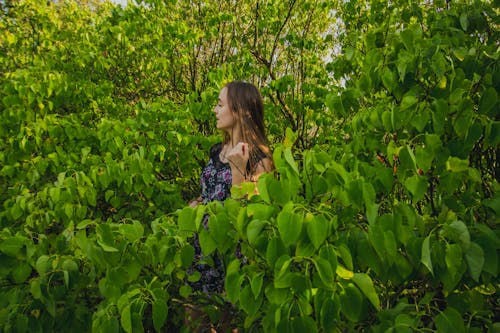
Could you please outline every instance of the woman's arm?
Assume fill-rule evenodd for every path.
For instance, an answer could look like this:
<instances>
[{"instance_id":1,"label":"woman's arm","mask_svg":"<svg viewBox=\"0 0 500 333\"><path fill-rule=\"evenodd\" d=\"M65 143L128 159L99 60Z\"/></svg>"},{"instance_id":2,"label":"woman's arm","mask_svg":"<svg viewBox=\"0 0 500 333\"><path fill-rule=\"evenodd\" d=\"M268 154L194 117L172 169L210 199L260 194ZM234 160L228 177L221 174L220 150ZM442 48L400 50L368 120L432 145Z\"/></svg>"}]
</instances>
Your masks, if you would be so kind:
<instances>
[{"instance_id":1,"label":"woman's arm","mask_svg":"<svg viewBox=\"0 0 500 333\"><path fill-rule=\"evenodd\" d=\"M203 200L201 196L198 197L198 198L191 200L188 204L189 206L194 208L195 207L200 204Z\"/></svg>"},{"instance_id":2,"label":"woman's arm","mask_svg":"<svg viewBox=\"0 0 500 333\"><path fill-rule=\"evenodd\" d=\"M230 164L231 171L232 175L232 185L239 185L243 182L256 182L262 173L271 171L273 168L273 164L271 159L267 157L259 161L255 167L255 171L251 174L247 174L247 170L246 166L248 162L249 158L249 149L247 143L240 142L229 152L227 158Z\"/></svg>"},{"instance_id":3,"label":"woman's arm","mask_svg":"<svg viewBox=\"0 0 500 333\"><path fill-rule=\"evenodd\" d=\"M270 158L263 158L256 166L256 168L254 174L250 177L249 181L256 182L258 182L257 181L261 174L272 171L273 167L273 164Z\"/></svg>"},{"instance_id":4,"label":"woman's arm","mask_svg":"<svg viewBox=\"0 0 500 333\"><path fill-rule=\"evenodd\" d=\"M273 168L272 167L273 164L270 158L265 158L258 162L255 168L255 172L250 175L246 175L246 167L243 171L238 167L231 165L232 179L232 185L239 185L243 182L252 182L256 183L261 174L266 172L270 172Z\"/></svg>"}]
</instances>

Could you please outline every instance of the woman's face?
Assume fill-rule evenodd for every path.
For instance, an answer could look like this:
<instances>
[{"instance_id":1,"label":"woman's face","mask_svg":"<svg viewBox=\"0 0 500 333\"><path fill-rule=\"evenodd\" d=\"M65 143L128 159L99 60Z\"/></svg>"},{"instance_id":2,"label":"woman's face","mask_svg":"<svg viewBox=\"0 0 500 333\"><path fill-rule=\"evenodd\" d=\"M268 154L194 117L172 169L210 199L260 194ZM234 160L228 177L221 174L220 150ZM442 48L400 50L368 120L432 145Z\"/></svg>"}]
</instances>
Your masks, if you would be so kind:
<instances>
[{"instance_id":1,"label":"woman's face","mask_svg":"<svg viewBox=\"0 0 500 333\"><path fill-rule=\"evenodd\" d=\"M220 92L218 102L214 109L215 114L217 119L217 128L225 131L229 133L233 129L235 122L235 114L230 110L227 98L227 89L225 86Z\"/></svg>"}]
</instances>

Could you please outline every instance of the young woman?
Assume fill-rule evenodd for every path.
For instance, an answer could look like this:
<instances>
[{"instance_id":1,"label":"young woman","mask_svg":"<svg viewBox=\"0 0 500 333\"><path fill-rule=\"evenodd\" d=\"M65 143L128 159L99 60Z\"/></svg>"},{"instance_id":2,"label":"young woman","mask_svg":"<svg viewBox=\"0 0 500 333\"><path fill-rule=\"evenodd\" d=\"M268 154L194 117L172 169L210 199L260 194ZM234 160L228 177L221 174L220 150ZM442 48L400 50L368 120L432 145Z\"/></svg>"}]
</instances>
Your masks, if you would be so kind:
<instances>
[{"instance_id":1,"label":"young woman","mask_svg":"<svg viewBox=\"0 0 500 333\"><path fill-rule=\"evenodd\" d=\"M272 171L274 167L270 150L265 136L263 101L258 89L252 84L239 81L227 83L221 90L214 111L217 121L217 128L223 132L223 141L211 147L209 160L202 172L200 179L201 187L201 196L189 204L194 207L200 203L206 203L216 200L224 200L230 196L231 187L246 182L255 182L262 173ZM224 267L220 259L215 255L209 258L202 256L198 239L195 235L194 245L195 249L195 265L193 269L201 273L200 281L191 284L193 290L208 293L222 293L224 288ZM202 319L202 313L197 309L192 309L187 311L190 319ZM208 216L203 221L204 228L208 228ZM203 330L203 323L197 328Z\"/></svg>"},{"instance_id":2,"label":"young woman","mask_svg":"<svg viewBox=\"0 0 500 333\"><path fill-rule=\"evenodd\" d=\"M223 131L224 138L222 143L217 144L211 148L209 161L201 174L201 196L189 205L196 206L200 201L205 203L215 200L223 200L230 196L230 190L233 185L238 185L245 181L256 181L260 174L270 171L274 168L265 133L263 104L261 95L256 87L249 83L234 80L221 89L219 96L218 103L214 109L217 120L217 128Z\"/></svg>"}]
</instances>

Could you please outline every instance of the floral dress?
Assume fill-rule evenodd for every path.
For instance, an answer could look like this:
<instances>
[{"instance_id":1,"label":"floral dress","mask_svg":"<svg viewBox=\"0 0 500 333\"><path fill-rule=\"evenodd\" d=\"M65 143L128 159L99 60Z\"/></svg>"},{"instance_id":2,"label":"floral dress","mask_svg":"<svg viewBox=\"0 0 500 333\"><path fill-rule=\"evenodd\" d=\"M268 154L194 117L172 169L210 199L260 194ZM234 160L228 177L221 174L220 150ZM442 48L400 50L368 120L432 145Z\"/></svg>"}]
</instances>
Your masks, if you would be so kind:
<instances>
[{"instance_id":1,"label":"floral dress","mask_svg":"<svg viewBox=\"0 0 500 333\"><path fill-rule=\"evenodd\" d=\"M222 163L219 156L223 145L219 143L211 148L210 158L201 175L201 195L204 203L207 203L216 200L222 201L229 197L232 184L232 178L231 169L229 163Z\"/></svg>"},{"instance_id":2,"label":"floral dress","mask_svg":"<svg viewBox=\"0 0 500 333\"><path fill-rule=\"evenodd\" d=\"M232 177L230 164L221 162L219 156L223 145L219 143L215 145L211 148L209 161L203 170L200 178L201 188L201 196L204 204L216 200L222 201L230 197L230 192L232 185ZM201 276L199 280L190 284L194 291L201 291L205 293L222 293L224 288L224 283L225 275L223 262L216 253L210 256L203 256L201 249L198 236L196 233L193 244L195 249L194 265L191 270L201 272ZM208 214L203 217L203 226L208 229Z\"/></svg>"},{"instance_id":3,"label":"floral dress","mask_svg":"<svg viewBox=\"0 0 500 333\"><path fill-rule=\"evenodd\" d=\"M223 163L220 159L220 153L222 149L222 142L211 147L209 161L203 170L200 177L201 189L201 196L204 204L216 200L222 201L230 197L232 184L232 175L229 163ZM201 276L199 280L190 284L194 291L201 291L205 293L222 293L224 289L224 284L225 276L224 265L220 257L215 253L209 256L203 256L201 249L198 236L195 233L193 245L195 249L194 265L189 272L191 274L195 271L201 272ZM246 260L242 255L238 245L235 255L245 264ZM262 151L258 150L256 158L257 162L267 157ZM208 214L203 217L203 225L206 230L208 227ZM250 172L248 164L246 172Z\"/></svg>"}]
</instances>

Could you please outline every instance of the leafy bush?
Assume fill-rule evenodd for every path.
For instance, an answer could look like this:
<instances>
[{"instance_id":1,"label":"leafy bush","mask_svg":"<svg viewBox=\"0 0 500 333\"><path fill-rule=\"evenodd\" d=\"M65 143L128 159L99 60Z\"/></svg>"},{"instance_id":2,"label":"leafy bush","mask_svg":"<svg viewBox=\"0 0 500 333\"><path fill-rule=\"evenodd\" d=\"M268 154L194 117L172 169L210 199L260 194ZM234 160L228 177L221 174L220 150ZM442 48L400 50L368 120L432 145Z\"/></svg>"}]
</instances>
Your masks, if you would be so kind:
<instances>
[{"instance_id":1,"label":"leafy bush","mask_svg":"<svg viewBox=\"0 0 500 333\"><path fill-rule=\"evenodd\" d=\"M234 323L243 331L289 332L390 331L497 332L499 250L498 209L500 205L497 155L500 140L498 114L499 67L497 3L488 1L422 2L393 1L299 2L185 2L145 1L122 8L96 1L43 2L27 0L1 2L0 170L0 326L3 331L182 331L185 305L203 306L215 322L229 306L235 312ZM191 208L184 203L198 194L198 177L210 146L218 140L214 132L211 111L221 85L234 78L251 80L261 87L277 171L259 178L257 196L252 185L235 188L232 199ZM197 231L204 254L219 253L226 267L225 294L210 298L193 292L185 281L196 281L200 275L190 270L194 254L191 238ZM209 215L209 230L199 226L204 213ZM234 254L240 248L244 261Z\"/></svg>"}]
</instances>

